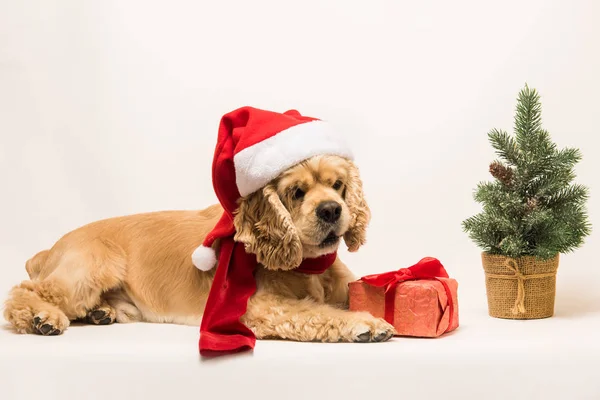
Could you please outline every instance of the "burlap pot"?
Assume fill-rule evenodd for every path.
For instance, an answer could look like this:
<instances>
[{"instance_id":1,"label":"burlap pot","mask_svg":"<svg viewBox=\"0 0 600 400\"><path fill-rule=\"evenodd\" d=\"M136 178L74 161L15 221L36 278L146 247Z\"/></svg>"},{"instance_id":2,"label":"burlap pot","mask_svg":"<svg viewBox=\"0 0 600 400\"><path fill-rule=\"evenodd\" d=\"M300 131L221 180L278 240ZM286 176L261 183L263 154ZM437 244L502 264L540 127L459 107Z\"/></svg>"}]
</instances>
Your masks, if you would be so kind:
<instances>
[{"instance_id":1,"label":"burlap pot","mask_svg":"<svg viewBox=\"0 0 600 400\"><path fill-rule=\"evenodd\" d=\"M492 255L484 252L481 257L485 273L489 315L493 317L511 319L535 319L551 317L554 313L554 309L556 286L556 274L559 262L559 256L546 260L541 260L537 258L528 256L515 259L499 255Z\"/></svg>"}]
</instances>

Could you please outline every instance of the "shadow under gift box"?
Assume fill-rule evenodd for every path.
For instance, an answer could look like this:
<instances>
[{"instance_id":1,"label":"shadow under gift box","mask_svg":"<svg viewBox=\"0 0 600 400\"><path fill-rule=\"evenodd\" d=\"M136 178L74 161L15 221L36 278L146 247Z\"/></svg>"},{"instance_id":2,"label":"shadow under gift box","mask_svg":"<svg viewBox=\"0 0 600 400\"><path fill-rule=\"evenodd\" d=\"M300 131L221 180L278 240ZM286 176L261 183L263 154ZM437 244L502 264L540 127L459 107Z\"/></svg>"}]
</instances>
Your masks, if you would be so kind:
<instances>
[{"instance_id":1,"label":"shadow under gift box","mask_svg":"<svg viewBox=\"0 0 600 400\"><path fill-rule=\"evenodd\" d=\"M392 321L387 320L395 327L398 336L431 337L437 337L456 329L459 324L457 292L458 285L457 281L451 278L437 278L437 280L410 280L397 283L393 300L393 316ZM385 318L386 296L384 287L375 287L358 280L349 284L349 307L351 311L366 311L378 318ZM448 299L447 293L442 280L448 288L452 298ZM453 310L451 310L449 300L452 302Z\"/></svg>"}]
</instances>

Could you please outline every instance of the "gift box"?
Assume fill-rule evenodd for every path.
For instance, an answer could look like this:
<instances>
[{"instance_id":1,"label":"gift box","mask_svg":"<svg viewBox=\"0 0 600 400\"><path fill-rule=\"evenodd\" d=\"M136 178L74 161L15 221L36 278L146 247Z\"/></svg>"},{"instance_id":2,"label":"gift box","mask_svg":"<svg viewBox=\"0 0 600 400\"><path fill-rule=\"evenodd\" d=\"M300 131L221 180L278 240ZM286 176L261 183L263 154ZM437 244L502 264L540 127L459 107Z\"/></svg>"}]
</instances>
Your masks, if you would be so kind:
<instances>
[{"instance_id":1,"label":"gift box","mask_svg":"<svg viewBox=\"0 0 600 400\"><path fill-rule=\"evenodd\" d=\"M358 280L349 284L349 307L351 311L367 311L376 317L383 318L394 326L399 336L431 337L437 337L454 330L459 326L458 302L457 293L458 285L457 281L449 277L441 263L436 258L426 257L411 267L385 273L365 276Z\"/></svg>"}]
</instances>

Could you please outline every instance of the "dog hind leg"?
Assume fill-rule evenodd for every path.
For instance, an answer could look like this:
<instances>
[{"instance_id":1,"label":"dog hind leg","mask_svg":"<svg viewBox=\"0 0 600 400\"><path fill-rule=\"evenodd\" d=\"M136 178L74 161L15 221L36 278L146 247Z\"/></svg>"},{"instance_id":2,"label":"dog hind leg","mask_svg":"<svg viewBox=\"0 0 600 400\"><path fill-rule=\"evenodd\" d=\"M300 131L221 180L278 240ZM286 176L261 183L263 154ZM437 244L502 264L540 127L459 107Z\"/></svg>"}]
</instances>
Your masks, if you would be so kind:
<instances>
[{"instance_id":1,"label":"dog hind leg","mask_svg":"<svg viewBox=\"0 0 600 400\"><path fill-rule=\"evenodd\" d=\"M44 266L50 250L45 250L38 253L26 262L26 270L31 280L36 280L39 275L41 270Z\"/></svg>"},{"instance_id":2,"label":"dog hind leg","mask_svg":"<svg viewBox=\"0 0 600 400\"><path fill-rule=\"evenodd\" d=\"M46 262L51 264L42 267L51 273L46 275L43 269L39 275L44 279L23 282L13 289L5 305L4 316L19 333L34 333L46 335L62 333L69 325L69 321L91 318L91 323L102 324L114 322L115 311L102 298L103 294L122 285L126 267L126 258L123 250L112 242L99 238L95 238L76 247L70 247L64 251L56 250L57 254L48 254Z\"/></svg>"},{"instance_id":3,"label":"dog hind leg","mask_svg":"<svg viewBox=\"0 0 600 400\"><path fill-rule=\"evenodd\" d=\"M4 315L5 319L11 324L18 333L34 333L44 335L56 335L62 333L70 324L69 318L65 314L55 303L61 303L65 301L64 296L60 288L56 287L50 282L42 282L24 281L19 285L15 286L10 292L9 297L5 304Z\"/></svg>"}]
</instances>

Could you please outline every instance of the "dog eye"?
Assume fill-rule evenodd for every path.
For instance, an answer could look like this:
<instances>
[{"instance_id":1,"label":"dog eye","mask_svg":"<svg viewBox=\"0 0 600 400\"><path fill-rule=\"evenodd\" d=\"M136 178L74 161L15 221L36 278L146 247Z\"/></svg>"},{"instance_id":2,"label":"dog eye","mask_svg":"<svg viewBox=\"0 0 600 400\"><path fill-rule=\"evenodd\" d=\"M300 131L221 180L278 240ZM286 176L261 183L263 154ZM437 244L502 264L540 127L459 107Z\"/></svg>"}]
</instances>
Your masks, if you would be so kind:
<instances>
[{"instance_id":1,"label":"dog eye","mask_svg":"<svg viewBox=\"0 0 600 400\"><path fill-rule=\"evenodd\" d=\"M293 196L294 199L296 200L300 199L304 197L305 193L302 189L298 188L297 188L294 193Z\"/></svg>"},{"instance_id":2,"label":"dog eye","mask_svg":"<svg viewBox=\"0 0 600 400\"><path fill-rule=\"evenodd\" d=\"M334 190L339 190L342 186L343 185L342 181L338 180L337 180L332 187L333 187Z\"/></svg>"}]
</instances>

